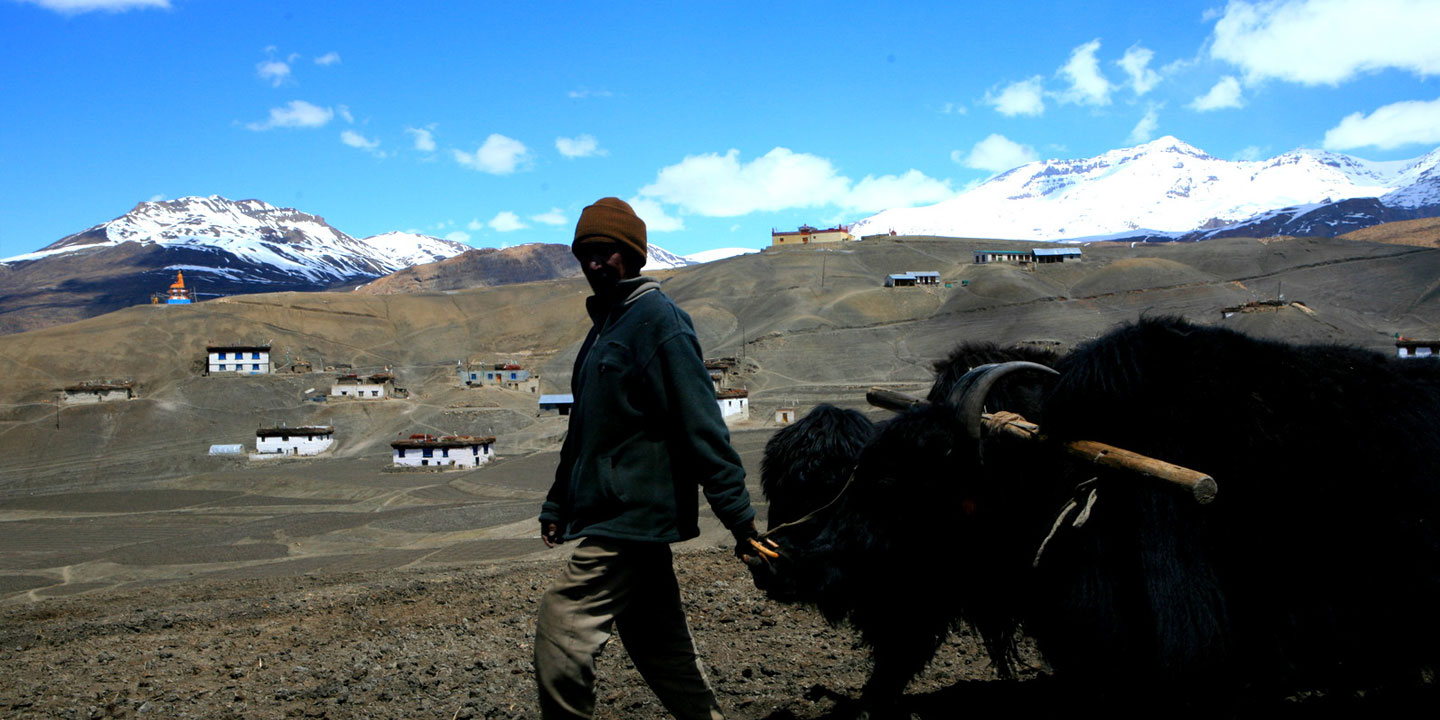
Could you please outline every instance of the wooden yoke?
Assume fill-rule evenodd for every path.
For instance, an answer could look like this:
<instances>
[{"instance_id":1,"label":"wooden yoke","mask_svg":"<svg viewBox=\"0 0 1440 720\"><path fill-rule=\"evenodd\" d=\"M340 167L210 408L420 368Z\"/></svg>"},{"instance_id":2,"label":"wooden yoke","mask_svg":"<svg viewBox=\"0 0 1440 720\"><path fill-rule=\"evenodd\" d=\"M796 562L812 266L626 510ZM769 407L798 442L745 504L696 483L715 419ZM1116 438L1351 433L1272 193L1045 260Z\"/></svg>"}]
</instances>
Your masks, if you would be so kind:
<instances>
[{"instance_id":1,"label":"wooden yoke","mask_svg":"<svg viewBox=\"0 0 1440 720\"><path fill-rule=\"evenodd\" d=\"M1095 441L1077 440L1065 442L1062 447L1067 455L1094 465L1160 480L1175 485L1186 492L1199 504L1208 504L1215 499L1218 489L1215 479L1207 475L1187 468ZM982 418L990 432L1000 432L1024 440L1044 442L1048 440L1040 431L1039 426L1014 413L983 413ZM904 393L876 387L867 391L866 398L871 405L898 412L930 404L925 399Z\"/></svg>"}]
</instances>

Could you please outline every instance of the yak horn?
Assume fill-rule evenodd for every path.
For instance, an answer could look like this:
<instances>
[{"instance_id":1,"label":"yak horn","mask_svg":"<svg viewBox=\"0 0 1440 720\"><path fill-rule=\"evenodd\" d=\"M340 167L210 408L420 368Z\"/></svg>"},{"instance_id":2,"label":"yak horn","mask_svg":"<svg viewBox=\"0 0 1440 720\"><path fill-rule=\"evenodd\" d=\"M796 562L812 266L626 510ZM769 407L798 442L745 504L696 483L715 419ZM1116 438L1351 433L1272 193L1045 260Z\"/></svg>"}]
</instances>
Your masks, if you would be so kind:
<instances>
[{"instance_id":1,"label":"yak horn","mask_svg":"<svg viewBox=\"0 0 1440 720\"><path fill-rule=\"evenodd\" d=\"M973 368L960 378L949 394L948 401L955 409L957 414L972 439L979 440L982 432L982 416L989 393L999 380L1015 372L1028 370L1037 371L1052 375L1059 375L1054 369L1034 362L1018 361L981 365Z\"/></svg>"}]
</instances>

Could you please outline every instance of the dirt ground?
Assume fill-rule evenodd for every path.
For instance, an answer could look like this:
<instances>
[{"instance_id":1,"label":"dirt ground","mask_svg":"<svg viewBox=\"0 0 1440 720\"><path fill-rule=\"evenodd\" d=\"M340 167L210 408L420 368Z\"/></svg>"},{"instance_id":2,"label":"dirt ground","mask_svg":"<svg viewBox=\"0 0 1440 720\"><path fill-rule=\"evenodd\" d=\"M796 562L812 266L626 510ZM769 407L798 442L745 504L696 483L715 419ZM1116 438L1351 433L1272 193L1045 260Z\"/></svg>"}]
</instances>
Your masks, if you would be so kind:
<instances>
[{"instance_id":1,"label":"dirt ground","mask_svg":"<svg viewBox=\"0 0 1440 720\"><path fill-rule=\"evenodd\" d=\"M0 715L11 718L86 718L109 717L200 718L319 717L344 718L536 718L531 651L536 603L561 562L551 559L463 569L188 584L11 606L0 617L0 657L7 669L0 677ZM747 572L724 547L677 554L677 571L696 638L726 712L733 718L825 718L856 693L867 672L866 657L849 629L829 627L811 610L771 603L753 588ZM601 657L598 716L614 718L660 718L666 714L630 664L618 639ZM911 692L933 692L961 681L994 682L988 661L967 634L950 642Z\"/></svg>"},{"instance_id":2,"label":"dirt ground","mask_svg":"<svg viewBox=\"0 0 1440 720\"><path fill-rule=\"evenodd\" d=\"M0 717L16 718L536 718L531 642L538 598L562 564L556 559L451 569L192 583L10 606L0 614ZM677 572L694 634L727 717L743 719L814 720L852 717L860 688L868 672L868 656L848 627L831 627L810 609L776 604L762 597L726 547L710 547L676 554ZM997 713L1027 717L1087 717L1104 712L1062 690L1031 651L1019 679L1000 681L974 636L963 630L951 636L928 669L910 686L899 716L925 720ZM1235 717L1308 718L1411 715L1436 701L1433 685L1426 691L1332 697L1301 695L1235 711ZM617 638L600 658L597 718L668 718L633 667ZM1184 715L1173 708L1156 708L1169 716Z\"/></svg>"},{"instance_id":3,"label":"dirt ground","mask_svg":"<svg viewBox=\"0 0 1440 720\"><path fill-rule=\"evenodd\" d=\"M535 398L457 385L457 360L520 358L542 370L547 392L562 391L584 324L581 286L559 282L416 295L284 294L199 304L186 312L144 307L47 330L0 337L0 358L11 371L0 400L0 718L536 718L530 660L535 605L566 553L540 549L533 520L551 476L563 419L536 414ZM758 499L758 463L775 408L834 402L858 409L872 384L913 392L929 383L932 362L960 339L1041 343L1065 349L1142 314L1176 314L1277 339L1345 342L1393 353L1394 335L1440 335L1440 252L1305 238L1291 241L1220 241L1190 245L1087 247L1085 262L1031 271L971 264L971 244L935 240L875 243L821 252L769 252L673 273L665 289L692 314L709 356L739 356L755 419L731 433ZM786 720L847 718L870 666L852 630L827 626L813 611L766 601L728 552L728 533L702 515L703 536L678 550L677 565L694 632L729 717ZM961 631L910 688L901 714L927 719L1001 713L1029 717L1094 716L1110 709L1077 699L1046 674L1040 659L1016 681L1000 681L971 635ZM384 403L314 402L328 375L204 378L193 367L208 342L250 340L271 342L277 356L399 373L412 395ZM417 432L497 435L500 460L479 471L399 474L389 470L389 440ZM1246 717L1390 716L1439 705L1432 677L1422 694L1300 695L1234 713ZM339 439L331 457L246 463L209 457L210 444L249 443L257 427L333 424ZM599 715L608 719L665 717L616 642L602 658ZM141 397L124 403L60 408L55 387L111 376L135 379ZM885 273L941 267L947 287L901 293L879 287ZM1221 318L1219 308L1281 296L1309 307Z\"/></svg>"}]
</instances>

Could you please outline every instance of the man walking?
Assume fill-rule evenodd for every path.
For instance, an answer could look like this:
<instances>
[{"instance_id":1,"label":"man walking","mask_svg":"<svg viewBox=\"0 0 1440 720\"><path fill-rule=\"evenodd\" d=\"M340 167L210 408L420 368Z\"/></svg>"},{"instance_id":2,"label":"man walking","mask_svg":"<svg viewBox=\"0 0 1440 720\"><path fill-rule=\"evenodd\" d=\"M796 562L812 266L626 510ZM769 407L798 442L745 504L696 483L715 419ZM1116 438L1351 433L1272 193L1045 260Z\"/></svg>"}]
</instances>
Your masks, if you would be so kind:
<instances>
[{"instance_id":1,"label":"man walking","mask_svg":"<svg viewBox=\"0 0 1440 720\"><path fill-rule=\"evenodd\" d=\"M616 628L634 664L668 710L679 720L723 718L701 664L683 612L669 544L698 536L696 485L700 485L714 513L741 543L755 535L754 512L744 483L745 473L721 417L691 319L660 291L658 281L638 275L647 257L646 225L626 202L609 196L584 209L577 224L572 248L594 293L585 303L594 324L577 355L571 379L575 402L555 479L538 519L546 546L580 538L565 571L541 599L535 642L535 663L542 715L546 718L589 718L593 715L595 660Z\"/></svg>"}]
</instances>

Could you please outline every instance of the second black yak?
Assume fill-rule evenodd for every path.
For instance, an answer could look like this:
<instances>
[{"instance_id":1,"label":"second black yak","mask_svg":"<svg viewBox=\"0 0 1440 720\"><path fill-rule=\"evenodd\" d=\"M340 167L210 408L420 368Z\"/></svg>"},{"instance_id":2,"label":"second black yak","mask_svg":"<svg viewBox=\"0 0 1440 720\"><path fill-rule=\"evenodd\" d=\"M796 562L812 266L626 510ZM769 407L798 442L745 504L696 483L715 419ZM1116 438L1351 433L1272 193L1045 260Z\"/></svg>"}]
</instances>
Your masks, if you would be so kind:
<instances>
[{"instance_id":1,"label":"second black yak","mask_svg":"<svg viewBox=\"0 0 1440 720\"><path fill-rule=\"evenodd\" d=\"M1349 347L1288 345L1162 317L1121 327L1054 362L1058 375L1013 374L987 404L987 410L1015 410L1041 425L1048 441L1037 444L994 435L976 439L950 402L935 402L883 422L854 459L853 480L833 504L806 522L772 534L783 555L756 573L756 582L776 599L814 603L831 621L848 620L872 649L874 668L860 701L865 708L890 708L954 627L964 621L976 629L1003 677L1014 665L1016 639L1023 625L1059 678L1111 699L1124 695L1195 708L1231 707L1241 697L1272 698L1299 690L1335 691L1413 685L1440 660L1440 485L1440 374L1431 363L1410 364ZM772 503L771 528L829 501L841 479L794 476L790 463L814 464L803 449L835 444L836 424L811 423L812 414L767 444L762 484ZM1067 440L1099 441L1208 473L1219 483L1218 499L1205 506L1165 483L1076 463L1057 449ZM942 372L931 399L947 398L959 374ZM950 364L964 367L971 348L961 346Z\"/></svg>"}]
</instances>

